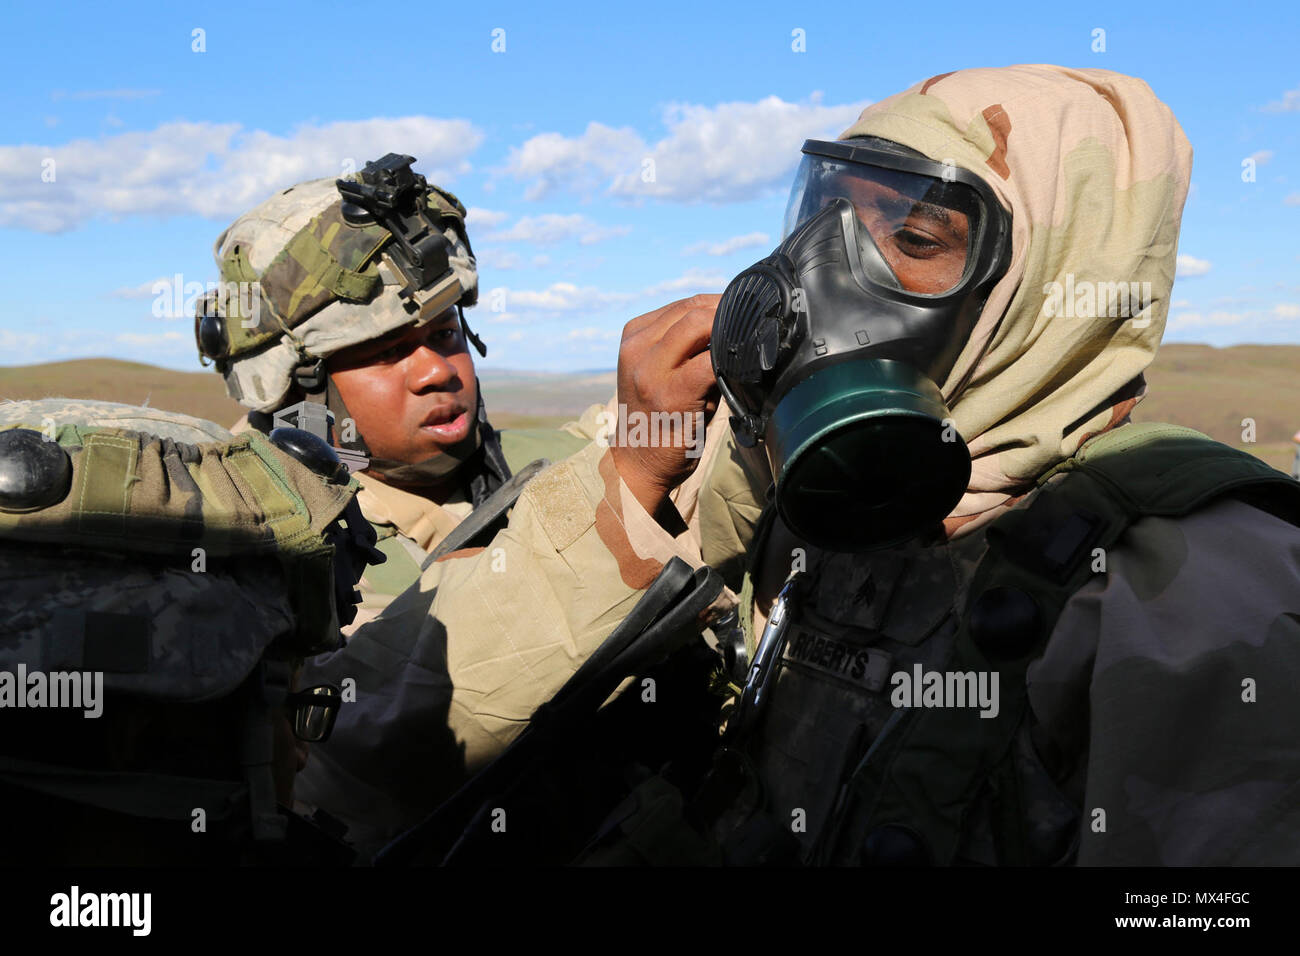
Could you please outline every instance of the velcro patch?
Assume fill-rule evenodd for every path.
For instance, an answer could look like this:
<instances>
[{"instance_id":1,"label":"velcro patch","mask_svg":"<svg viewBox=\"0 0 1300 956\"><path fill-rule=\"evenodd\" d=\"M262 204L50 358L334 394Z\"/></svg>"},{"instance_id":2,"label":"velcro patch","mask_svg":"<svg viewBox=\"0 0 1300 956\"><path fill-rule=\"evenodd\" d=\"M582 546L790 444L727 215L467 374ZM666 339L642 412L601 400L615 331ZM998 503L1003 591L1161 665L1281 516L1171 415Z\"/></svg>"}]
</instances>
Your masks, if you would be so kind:
<instances>
[{"instance_id":1,"label":"velcro patch","mask_svg":"<svg viewBox=\"0 0 1300 956\"><path fill-rule=\"evenodd\" d=\"M544 531L557 551L562 552L571 545L594 524L594 511L588 502L582 487L569 462L562 462L543 471L529 482L523 494L531 501Z\"/></svg>"}]
</instances>

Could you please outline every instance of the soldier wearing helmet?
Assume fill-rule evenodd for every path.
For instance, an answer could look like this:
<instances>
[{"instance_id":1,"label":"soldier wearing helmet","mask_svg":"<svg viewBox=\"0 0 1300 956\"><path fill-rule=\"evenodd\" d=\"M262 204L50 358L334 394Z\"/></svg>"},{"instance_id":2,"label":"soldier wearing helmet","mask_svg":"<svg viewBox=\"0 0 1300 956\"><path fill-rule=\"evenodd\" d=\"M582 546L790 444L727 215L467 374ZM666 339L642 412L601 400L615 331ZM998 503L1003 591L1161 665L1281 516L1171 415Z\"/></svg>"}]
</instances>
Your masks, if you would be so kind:
<instances>
[{"instance_id":1,"label":"soldier wearing helmet","mask_svg":"<svg viewBox=\"0 0 1300 956\"><path fill-rule=\"evenodd\" d=\"M563 431L496 432L488 421L469 346L486 356L486 347L466 322L464 310L477 302L478 277L460 200L411 171L412 157L389 154L349 178L313 180L288 188L237 219L217 240L213 252L224 283L198 309L195 332L202 360L215 362L231 396L249 408L248 424L265 432L285 421L330 436L363 485L358 499L366 518L375 526L386 561L363 576L361 609L349 632L374 616L418 576L421 563L469 514L531 460L547 456L561 458L585 445L586 437Z\"/></svg>"}]
</instances>

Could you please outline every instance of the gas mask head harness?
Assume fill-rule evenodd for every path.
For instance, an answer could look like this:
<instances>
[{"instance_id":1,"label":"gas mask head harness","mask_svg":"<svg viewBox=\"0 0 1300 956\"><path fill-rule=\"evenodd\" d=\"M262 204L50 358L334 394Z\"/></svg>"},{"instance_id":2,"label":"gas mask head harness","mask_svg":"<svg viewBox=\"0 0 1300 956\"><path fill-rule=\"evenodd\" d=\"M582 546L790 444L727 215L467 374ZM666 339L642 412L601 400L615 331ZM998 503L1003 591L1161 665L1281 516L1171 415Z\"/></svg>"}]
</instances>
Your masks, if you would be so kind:
<instances>
[{"instance_id":1,"label":"gas mask head harness","mask_svg":"<svg viewBox=\"0 0 1300 956\"><path fill-rule=\"evenodd\" d=\"M970 454L951 421L939 385L951 371L995 283L1005 273L1010 257L1010 217L980 176L884 139L864 137L837 142L807 141L786 212L782 244L771 255L742 272L727 287L718 306L711 341L712 362L738 443L745 448L764 446L775 483L775 506L789 529L813 545L836 551L861 551L894 546L939 523L961 499L970 478Z\"/></svg>"}]
</instances>

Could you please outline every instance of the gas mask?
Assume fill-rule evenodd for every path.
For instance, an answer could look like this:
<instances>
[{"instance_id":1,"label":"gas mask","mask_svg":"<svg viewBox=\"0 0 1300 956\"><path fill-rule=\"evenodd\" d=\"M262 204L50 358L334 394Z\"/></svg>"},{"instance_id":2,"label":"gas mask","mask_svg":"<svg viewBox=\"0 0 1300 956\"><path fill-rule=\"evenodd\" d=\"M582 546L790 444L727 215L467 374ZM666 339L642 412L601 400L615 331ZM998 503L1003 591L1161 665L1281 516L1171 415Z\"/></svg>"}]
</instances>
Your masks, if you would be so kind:
<instances>
[{"instance_id":1,"label":"gas mask","mask_svg":"<svg viewBox=\"0 0 1300 956\"><path fill-rule=\"evenodd\" d=\"M938 384L950 373L993 287L1006 270L1010 256L1010 218L983 179L966 170L933 161L892 141L869 137L836 142L807 141L786 214L783 241L773 254L738 275L727 287L717 309L711 343L712 362L738 443L745 448L764 447L775 483L775 503L782 520L798 537L827 550L854 552L890 547L917 535L949 515L967 488L971 466L968 449L953 425Z\"/></svg>"}]
</instances>

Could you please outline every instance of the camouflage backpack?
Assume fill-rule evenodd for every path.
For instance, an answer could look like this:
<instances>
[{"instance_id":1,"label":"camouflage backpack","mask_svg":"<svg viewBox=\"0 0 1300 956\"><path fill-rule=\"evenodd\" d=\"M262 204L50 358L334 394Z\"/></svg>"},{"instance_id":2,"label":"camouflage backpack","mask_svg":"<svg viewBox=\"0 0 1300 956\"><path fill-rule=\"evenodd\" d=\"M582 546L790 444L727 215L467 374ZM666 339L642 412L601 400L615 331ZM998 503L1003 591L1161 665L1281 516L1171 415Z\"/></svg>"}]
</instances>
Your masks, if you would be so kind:
<instances>
[{"instance_id":1,"label":"camouflage backpack","mask_svg":"<svg viewBox=\"0 0 1300 956\"><path fill-rule=\"evenodd\" d=\"M148 408L55 399L0 404L0 720L8 731L0 745L0 797L39 799L170 825L186 836L200 808L209 828L261 842L282 842L289 824L275 808L273 735L289 690L295 660L338 646L340 621L352 620L352 588L363 562L372 559L373 535L354 502L356 485L326 447L291 429L269 439L254 431L237 437L210 422ZM201 756L203 740L172 738L152 749L131 727L146 718L160 740L168 723L211 734L232 758L223 770ZM195 718L210 711L218 725Z\"/></svg>"}]
</instances>

